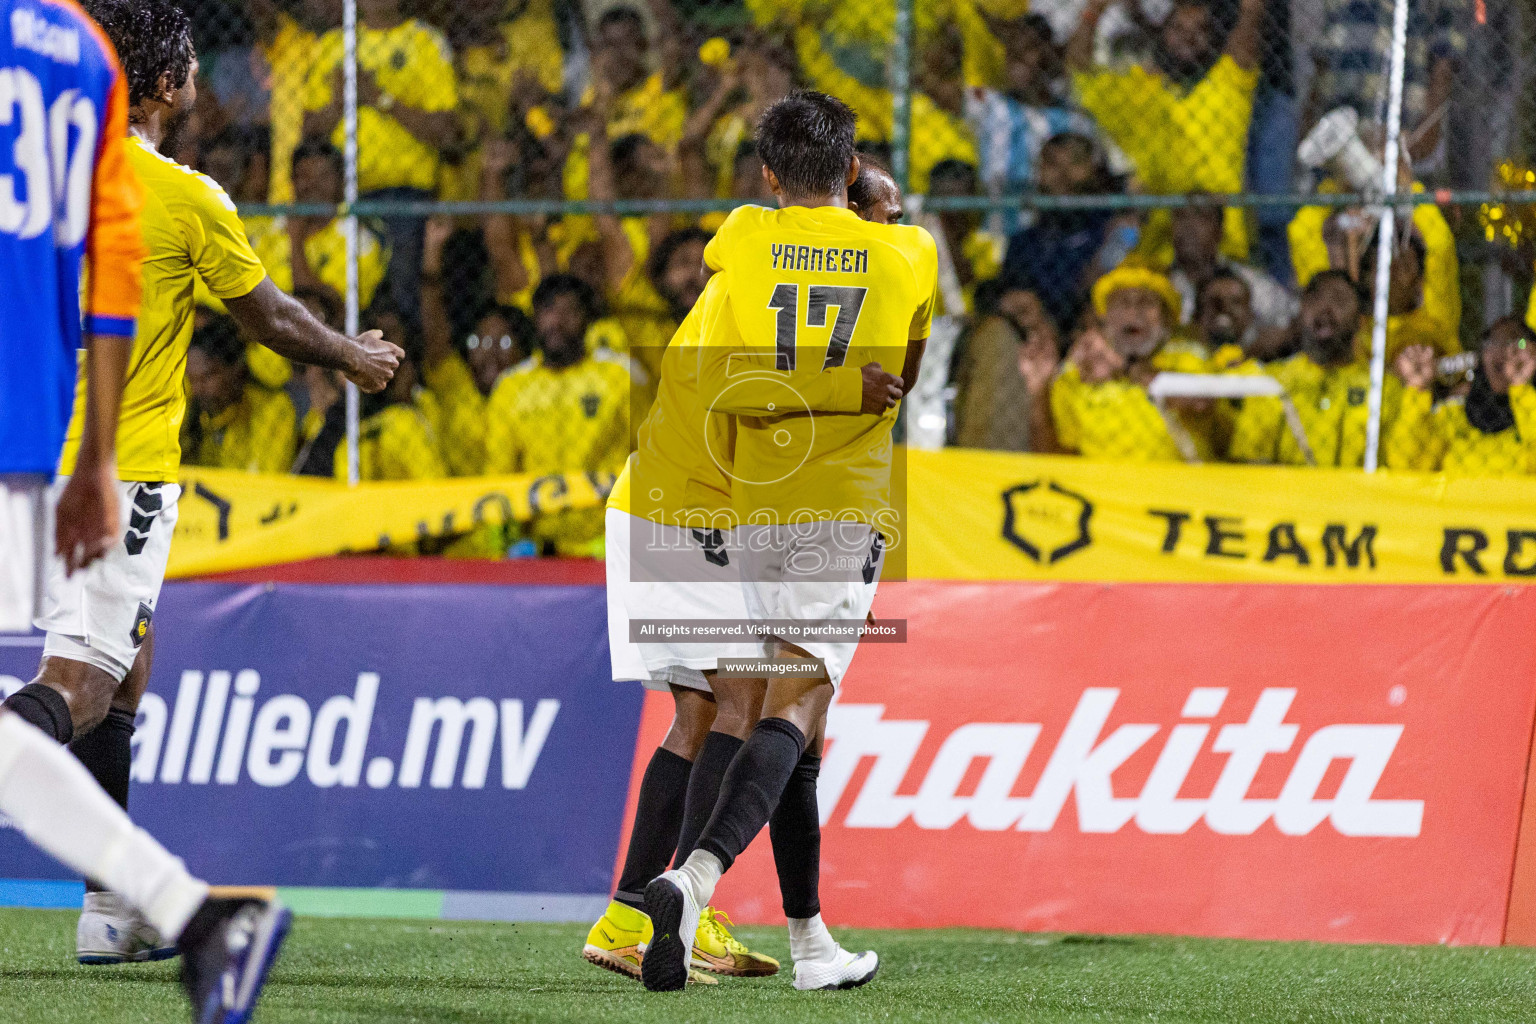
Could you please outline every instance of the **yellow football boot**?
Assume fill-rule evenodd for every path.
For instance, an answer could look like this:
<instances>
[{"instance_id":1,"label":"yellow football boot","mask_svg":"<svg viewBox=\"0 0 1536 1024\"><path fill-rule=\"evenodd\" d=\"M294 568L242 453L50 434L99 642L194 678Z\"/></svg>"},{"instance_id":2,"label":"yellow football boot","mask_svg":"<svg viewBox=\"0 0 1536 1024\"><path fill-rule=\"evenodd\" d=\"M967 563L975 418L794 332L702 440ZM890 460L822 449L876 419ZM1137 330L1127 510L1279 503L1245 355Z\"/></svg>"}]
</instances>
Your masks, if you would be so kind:
<instances>
[{"instance_id":1,"label":"yellow football boot","mask_svg":"<svg viewBox=\"0 0 1536 1024\"><path fill-rule=\"evenodd\" d=\"M692 951L691 966L697 969L727 976L746 977L764 977L776 974L780 968L779 962L773 958L750 950L732 935L727 927L731 922L726 914L711 907L706 907L700 916L699 925Z\"/></svg>"},{"instance_id":2,"label":"yellow football boot","mask_svg":"<svg viewBox=\"0 0 1536 1024\"><path fill-rule=\"evenodd\" d=\"M636 981L640 981L640 966L645 949L652 937L652 923L646 914L616 901L611 901L601 919L590 929L583 952L584 959L593 964ZM717 985L717 980L699 971L690 970L689 983Z\"/></svg>"}]
</instances>

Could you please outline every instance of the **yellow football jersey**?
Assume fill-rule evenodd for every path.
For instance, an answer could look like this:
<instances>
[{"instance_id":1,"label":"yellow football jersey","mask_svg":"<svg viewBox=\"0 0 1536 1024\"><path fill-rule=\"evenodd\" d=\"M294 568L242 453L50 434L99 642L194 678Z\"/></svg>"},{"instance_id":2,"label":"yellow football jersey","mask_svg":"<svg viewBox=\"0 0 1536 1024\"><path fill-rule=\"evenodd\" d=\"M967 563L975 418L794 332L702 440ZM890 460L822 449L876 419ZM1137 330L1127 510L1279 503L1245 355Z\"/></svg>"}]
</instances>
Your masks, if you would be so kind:
<instances>
[{"instance_id":1,"label":"yellow football jersey","mask_svg":"<svg viewBox=\"0 0 1536 1024\"><path fill-rule=\"evenodd\" d=\"M268 389L256 384L246 384L242 399L216 415L202 412L196 424L194 448L187 451L187 461L197 465L239 470L252 473L287 473L294 460L297 420L293 403L285 391Z\"/></svg>"},{"instance_id":2,"label":"yellow football jersey","mask_svg":"<svg viewBox=\"0 0 1536 1024\"><path fill-rule=\"evenodd\" d=\"M357 29L357 63L376 81L382 93L408 106L429 112L454 111L459 101L450 47L439 30L410 17L389 29L372 29L361 23ZM412 187L430 191L436 186L440 159L438 151L412 134L382 106L363 106L358 107L359 189L365 193L389 187ZM321 110L332 102L332 83L343 58L344 38L340 29L333 29L319 39L306 85L305 110ZM345 124L338 122L330 139L339 150L345 143Z\"/></svg>"},{"instance_id":3,"label":"yellow football jersey","mask_svg":"<svg viewBox=\"0 0 1536 1024\"><path fill-rule=\"evenodd\" d=\"M1292 400L1317 466L1362 467L1366 448L1369 415L1370 367L1361 361L1340 367L1323 367L1301 353L1263 366L1263 371L1281 383ZM1233 461L1301 466L1309 464L1286 421L1283 403L1277 398L1247 398L1235 420L1229 455ZM1404 390L1397 375L1388 373L1384 382L1381 417L1384 434L1390 433Z\"/></svg>"},{"instance_id":4,"label":"yellow football jersey","mask_svg":"<svg viewBox=\"0 0 1536 1024\"><path fill-rule=\"evenodd\" d=\"M615 362L589 357L568 368L550 368L537 354L504 375L493 390L486 409L485 472L489 475L524 473L543 475L573 472L618 473L630 449L629 411L631 376L629 370ZM602 508L546 514L535 519L531 531L535 540L554 542L561 553L573 553L604 534Z\"/></svg>"},{"instance_id":5,"label":"yellow football jersey","mask_svg":"<svg viewBox=\"0 0 1536 1024\"><path fill-rule=\"evenodd\" d=\"M359 480L418 480L442 478L448 476L430 418L418 405L401 403L388 406L361 422L359 430ZM335 478L345 480L348 475L347 446L344 440L335 449L333 466Z\"/></svg>"},{"instance_id":6,"label":"yellow football jersey","mask_svg":"<svg viewBox=\"0 0 1536 1024\"><path fill-rule=\"evenodd\" d=\"M130 163L146 192L141 224L149 255L143 265L143 302L126 380L118 430L118 476L125 481L175 481L181 460L179 437L186 410L183 376L195 311L194 282L199 275L217 299L247 296L267 275L249 243L233 203L216 182L163 156L145 141L131 135L127 149ZM86 382L83 370L78 379L74 412L60 464L60 473L72 473L82 431Z\"/></svg>"},{"instance_id":7,"label":"yellow football jersey","mask_svg":"<svg viewBox=\"0 0 1536 1024\"><path fill-rule=\"evenodd\" d=\"M818 414L803 393L826 370L878 362L893 374L901 371L908 343L929 336L936 294L937 258L934 239L921 227L869 225L848 209L832 207L770 209L748 205L733 212L705 249L705 263L723 276L741 343L732 379L775 374L790 385L789 409L764 417L741 416L738 421L733 499L738 514L750 522L785 522L797 519L851 518L867 521L889 507L894 408L882 415Z\"/></svg>"},{"instance_id":8,"label":"yellow football jersey","mask_svg":"<svg viewBox=\"0 0 1536 1024\"><path fill-rule=\"evenodd\" d=\"M1487 433L1472 424L1466 412L1466 397L1457 396L1434 405L1429 390L1403 387L1399 413L1384 437L1385 462L1388 468L1443 472L1462 476L1519 476L1536 474L1536 387L1518 384L1507 391L1515 425L1495 433Z\"/></svg>"},{"instance_id":9,"label":"yellow football jersey","mask_svg":"<svg viewBox=\"0 0 1536 1024\"><path fill-rule=\"evenodd\" d=\"M716 274L662 353L657 399L637 431L637 446L609 497L608 507L659 523L726 529L735 525L731 497L736 415L766 415L795 398L783 381L772 375L731 375L721 358L741 351L741 342L727 292L725 275ZM862 398L862 375L855 367L837 367L818 375L797 392L817 412L858 413Z\"/></svg>"}]
</instances>

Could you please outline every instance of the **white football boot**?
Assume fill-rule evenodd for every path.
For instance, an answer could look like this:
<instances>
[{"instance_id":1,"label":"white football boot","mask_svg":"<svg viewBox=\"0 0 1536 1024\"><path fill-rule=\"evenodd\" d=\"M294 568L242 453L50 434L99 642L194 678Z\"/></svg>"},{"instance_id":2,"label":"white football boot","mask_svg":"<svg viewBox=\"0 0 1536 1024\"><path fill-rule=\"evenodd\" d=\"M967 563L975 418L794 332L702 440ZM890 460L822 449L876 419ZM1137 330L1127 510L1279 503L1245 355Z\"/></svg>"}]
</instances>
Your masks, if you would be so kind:
<instances>
[{"instance_id":1,"label":"white football boot","mask_svg":"<svg viewBox=\"0 0 1536 1024\"><path fill-rule=\"evenodd\" d=\"M77 962L88 965L103 965L161 960L176 956L179 952L177 946L164 940L157 931L136 909L129 906L118 894L110 892L86 892L77 930Z\"/></svg>"},{"instance_id":2,"label":"white football boot","mask_svg":"<svg viewBox=\"0 0 1536 1024\"><path fill-rule=\"evenodd\" d=\"M641 980L647 990L654 991L680 991L689 980L691 950L694 945L703 908L695 896L688 876L680 870L669 870L651 882L645 892L645 908L653 927L652 938L641 961Z\"/></svg>"},{"instance_id":3,"label":"white football boot","mask_svg":"<svg viewBox=\"0 0 1536 1024\"><path fill-rule=\"evenodd\" d=\"M877 953L871 951L855 954L838 947L836 955L829 960L797 960L794 965L794 987L798 990L835 990L856 988L870 982L877 972L879 964Z\"/></svg>"}]
</instances>

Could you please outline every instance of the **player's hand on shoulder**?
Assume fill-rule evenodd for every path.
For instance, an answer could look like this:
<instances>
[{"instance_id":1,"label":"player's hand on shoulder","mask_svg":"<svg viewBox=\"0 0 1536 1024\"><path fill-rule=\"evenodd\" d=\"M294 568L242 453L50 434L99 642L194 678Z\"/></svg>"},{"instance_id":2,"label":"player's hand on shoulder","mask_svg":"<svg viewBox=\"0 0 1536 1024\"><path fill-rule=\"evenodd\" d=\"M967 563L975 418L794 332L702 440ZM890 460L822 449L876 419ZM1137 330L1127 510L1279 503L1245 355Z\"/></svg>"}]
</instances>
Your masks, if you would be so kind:
<instances>
[{"instance_id":1,"label":"player's hand on shoulder","mask_svg":"<svg viewBox=\"0 0 1536 1024\"><path fill-rule=\"evenodd\" d=\"M394 375L405 352L400 347L384 339L382 331L370 330L355 338L356 352L355 365L346 374L347 378L365 393L374 393L384 390Z\"/></svg>"},{"instance_id":2,"label":"player's hand on shoulder","mask_svg":"<svg viewBox=\"0 0 1536 1024\"><path fill-rule=\"evenodd\" d=\"M902 379L885 371L878 362L870 362L861 367L863 385L862 414L879 414L896 405L903 396Z\"/></svg>"}]
</instances>

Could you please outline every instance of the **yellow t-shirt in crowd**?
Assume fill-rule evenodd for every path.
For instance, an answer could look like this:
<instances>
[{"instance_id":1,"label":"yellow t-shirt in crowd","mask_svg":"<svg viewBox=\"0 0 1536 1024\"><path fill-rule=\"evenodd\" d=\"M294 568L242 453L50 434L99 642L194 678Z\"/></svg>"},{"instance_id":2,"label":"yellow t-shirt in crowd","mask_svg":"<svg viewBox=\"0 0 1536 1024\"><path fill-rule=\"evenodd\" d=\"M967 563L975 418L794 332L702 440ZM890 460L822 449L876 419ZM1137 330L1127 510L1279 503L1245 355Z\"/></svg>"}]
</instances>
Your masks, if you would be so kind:
<instances>
[{"instance_id":1,"label":"yellow t-shirt in crowd","mask_svg":"<svg viewBox=\"0 0 1536 1024\"><path fill-rule=\"evenodd\" d=\"M215 181L164 157L145 141L130 135L127 147L128 160L146 191L141 223L148 254L143 266L143 300L121 408L117 444L119 479L160 483L175 480L181 459L179 437L186 409L183 375L195 314L194 284L200 276L217 299L247 296L267 275L248 241L233 202ZM86 382L83 372L79 377L74 410L60 465L60 473L72 472L82 432Z\"/></svg>"},{"instance_id":2,"label":"yellow t-shirt in crowd","mask_svg":"<svg viewBox=\"0 0 1536 1024\"><path fill-rule=\"evenodd\" d=\"M428 112L450 111L458 106L458 94L450 49L441 33L417 19L407 19L391 29L379 30L358 25L357 56L359 69L370 72L384 94L405 105ZM440 157L436 149L416 138L385 110L375 106L360 106L358 113L359 188L364 193L391 187L410 187L430 191L436 187ZM343 58L343 35L334 29L321 38L306 89L305 110L320 110L332 102L332 79ZM338 123L332 135L332 143L341 149L345 141L345 124Z\"/></svg>"},{"instance_id":3,"label":"yellow t-shirt in crowd","mask_svg":"<svg viewBox=\"0 0 1536 1024\"><path fill-rule=\"evenodd\" d=\"M1323 367L1302 353L1264 367L1264 372L1278 380L1293 402L1318 466L1347 468L1363 466L1368 418L1369 365L1360 361L1341 367ZM1230 445L1230 458L1235 461L1303 466L1308 464L1287 422L1280 398L1247 398L1236 418ZM1402 389L1400 381L1389 373L1383 388L1382 425L1389 428L1396 415Z\"/></svg>"},{"instance_id":4,"label":"yellow t-shirt in crowd","mask_svg":"<svg viewBox=\"0 0 1536 1024\"><path fill-rule=\"evenodd\" d=\"M269 201L275 204L293 202L292 155L302 138L306 91L309 74L318 54L319 37L286 14L278 13L278 30L273 41L262 50L270 72L270 158Z\"/></svg>"},{"instance_id":5,"label":"yellow t-shirt in crowd","mask_svg":"<svg viewBox=\"0 0 1536 1024\"><path fill-rule=\"evenodd\" d=\"M577 472L618 473L630 449L629 400L631 377L628 368L613 361L588 357L567 368L550 368L537 353L502 377L493 390L486 408L486 475L521 473L544 475ZM535 540L553 542L562 553L577 553L603 535L602 508L549 513L538 517L530 529Z\"/></svg>"},{"instance_id":6,"label":"yellow t-shirt in crowd","mask_svg":"<svg viewBox=\"0 0 1536 1024\"><path fill-rule=\"evenodd\" d=\"M1529 385L1511 386L1508 395L1515 422L1512 428L1489 434L1472 425L1465 410L1466 398L1454 397L1434 406L1429 390L1403 387L1397 416L1384 434L1385 464L1393 469L1437 471L1466 476L1515 476L1536 474L1536 389Z\"/></svg>"},{"instance_id":7,"label":"yellow t-shirt in crowd","mask_svg":"<svg viewBox=\"0 0 1536 1024\"><path fill-rule=\"evenodd\" d=\"M424 369L424 378L435 399L436 422L432 424L449 474L455 476L475 476L483 472L485 464L486 398L480 393L468 364L456 353L450 353L433 366Z\"/></svg>"},{"instance_id":8,"label":"yellow t-shirt in crowd","mask_svg":"<svg viewBox=\"0 0 1536 1024\"><path fill-rule=\"evenodd\" d=\"M1118 378L1093 385L1082 380L1078 366L1069 361L1053 383L1050 399L1053 418L1059 442L1065 448L1089 458L1132 461L1182 461L1184 457L1166 421L1144 387L1128 379ZM1151 360L1154 370L1203 374L1213 369L1213 359L1199 346L1179 337L1167 341ZM1215 456L1215 417L1174 407L1169 410L1192 442L1197 460L1210 462Z\"/></svg>"},{"instance_id":9,"label":"yellow t-shirt in crowd","mask_svg":"<svg viewBox=\"0 0 1536 1024\"><path fill-rule=\"evenodd\" d=\"M287 473L292 466L295 451L296 413L292 402L285 392L248 383L240 400L216 416L203 412L199 418L199 442L196 450L189 453L188 461L196 465L237 470L253 473Z\"/></svg>"},{"instance_id":10,"label":"yellow t-shirt in crowd","mask_svg":"<svg viewBox=\"0 0 1536 1024\"><path fill-rule=\"evenodd\" d=\"M1240 68L1230 56L1223 54L1200 81L1185 92L1159 74L1135 64L1124 70L1099 69L1073 73L1072 80L1080 103L1133 162L1147 194L1173 194L1200 191L1223 194L1242 192L1247 140L1259 70ZM1147 226L1143 249L1162 266L1172 260L1168 216L1165 210ZM1245 259L1248 251L1247 232L1242 209L1227 209L1222 250L1234 259Z\"/></svg>"},{"instance_id":11,"label":"yellow t-shirt in crowd","mask_svg":"<svg viewBox=\"0 0 1536 1024\"><path fill-rule=\"evenodd\" d=\"M899 372L909 341L928 338L936 298L937 254L933 238L919 226L869 224L844 207L745 207L734 210L705 248L705 264L723 276L741 341L740 363L766 375L782 375L795 390L835 366L859 367L873 360ZM803 415L807 406L792 401L783 415L738 419L733 500L739 515L765 522L788 522L803 510L813 519L852 518L867 522L890 509L893 408L882 415Z\"/></svg>"},{"instance_id":12,"label":"yellow t-shirt in crowd","mask_svg":"<svg viewBox=\"0 0 1536 1024\"><path fill-rule=\"evenodd\" d=\"M444 478L447 474L431 424L422 410L411 404L394 404L363 420L359 427L359 480L419 480ZM334 456L334 476L339 479L347 479L347 447L345 441L337 445Z\"/></svg>"},{"instance_id":13,"label":"yellow t-shirt in crowd","mask_svg":"<svg viewBox=\"0 0 1536 1024\"><path fill-rule=\"evenodd\" d=\"M759 26L774 28L814 25L835 48L862 48L878 60L895 41L896 7L894 0L875 0L854 4L825 0L746 0L746 6ZM913 11L915 43L919 52L935 31L952 24L960 31L963 46L962 73L966 85L998 87L1002 84L1004 53L977 10L981 8L994 18L1016 18L1028 12L1028 0L916 0Z\"/></svg>"},{"instance_id":14,"label":"yellow t-shirt in crowd","mask_svg":"<svg viewBox=\"0 0 1536 1024\"><path fill-rule=\"evenodd\" d=\"M824 49L822 35L817 29L805 26L796 31L795 44L805 76L813 86L839 98L850 106L859 117L855 135L860 141L891 142L894 124L893 95L888 89L865 85L842 70ZM978 155L974 132L964 116L943 110L924 93L918 92L911 96L911 156L910 181L912 192L926 193L932 168L942 161L952 159L977 167Z\"/></svg>"}]
</instances>

